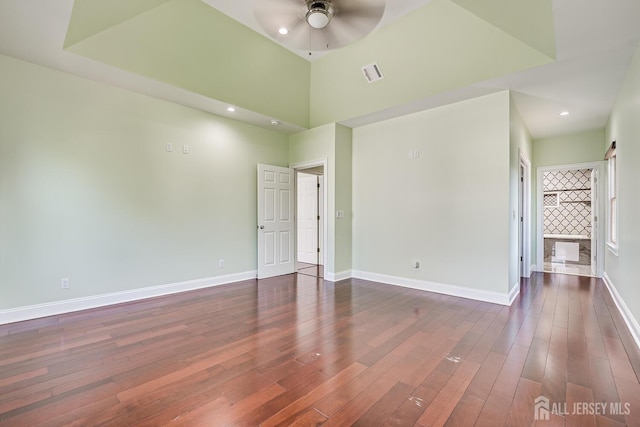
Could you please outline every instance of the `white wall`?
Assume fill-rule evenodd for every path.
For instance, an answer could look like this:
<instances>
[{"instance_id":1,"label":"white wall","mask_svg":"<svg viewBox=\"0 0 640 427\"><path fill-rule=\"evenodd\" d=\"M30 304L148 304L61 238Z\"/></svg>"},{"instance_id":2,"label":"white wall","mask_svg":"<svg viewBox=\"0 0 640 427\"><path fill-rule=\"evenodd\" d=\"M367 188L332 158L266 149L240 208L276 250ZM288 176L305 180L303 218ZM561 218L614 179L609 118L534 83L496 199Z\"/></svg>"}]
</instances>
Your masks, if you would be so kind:
<instances>
[{"instance_id":1,"label":"white wall","mask_svg":"<svg viewBox=\"0 0 640 427\"><path fill-rule=\"evenodd\" d=\"M254 271L256 266L256 163L265 163L286 166L288 158L287 136L83 79L0 55L0 310L204 278ZM60 291L60 281L64 276L71 279L70 290ZM190 154L181 154L182 144L190 144ZM174 152L165 152L165 143L174 143ZM218 259L225 259L225 268L218 268Z\"/></svg>"},{"instance_id":2,"label":"white wall","mask_svg":"<svg viewBox=\"0 0 640 427\"><path fill-rule=\"evenodd\" d=\"M355 275L422 288L462 294L468 290L476 298L503 301L509 290L510 230L510 194L509 93L506 91L353 129L353 266ZM419 158L407 158L411 150L419 150ZM415 261L420 262L420 270L412 269Z\"/></svg>"},{"instance_id":3,"label":"white wall","mask_svg":"<svg viewBox=\"0 0 640 427\"><path fill-rule=\"evenodd\" d=\"M617 256L606 249L605 254L605 277L619 295L622 308L636 335L636 339L640 345L640 288L639 283L640 269L640 196L640 50L640 44L634 55L631 65L627 71L609 120L606 131L606 139L601 148L602 156L610 143L615 140L617 144L618 194L619 214L619 243Z\"/></svg>"}]
</instances>

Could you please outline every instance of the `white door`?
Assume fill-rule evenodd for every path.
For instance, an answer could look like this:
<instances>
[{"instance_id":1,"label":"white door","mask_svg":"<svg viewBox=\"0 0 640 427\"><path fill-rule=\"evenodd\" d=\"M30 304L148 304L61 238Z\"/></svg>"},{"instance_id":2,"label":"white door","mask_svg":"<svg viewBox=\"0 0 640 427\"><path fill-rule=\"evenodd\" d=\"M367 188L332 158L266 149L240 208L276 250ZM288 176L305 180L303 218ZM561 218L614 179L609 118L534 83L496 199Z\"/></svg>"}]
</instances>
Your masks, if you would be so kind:
<instances>
[{"instance_id":1,"label":"white door","mask_svg":"<svg viewBox=\"0 0 640 427\"><path fill-rule=\"evenodd\" d=\"M294 173L294 169L258 164L258 198L257 202L258 208L258 278L264 278L293 273L295 269L294 250Z\"/></svg>"},{"instance_id":2,"label":"white door","mask_svg":"<svg viewBox=\"0 0 640 427\"><path fill-rule=\"evenodd\" d=\"M318 255L319 251L318 240L318 225L319 221L318 210L318 176L299 172L297 176L297 193L298 197L297 202L297 248L298 252L297 261L312 264L318 264Z\"/></svg>"}]
</instances>

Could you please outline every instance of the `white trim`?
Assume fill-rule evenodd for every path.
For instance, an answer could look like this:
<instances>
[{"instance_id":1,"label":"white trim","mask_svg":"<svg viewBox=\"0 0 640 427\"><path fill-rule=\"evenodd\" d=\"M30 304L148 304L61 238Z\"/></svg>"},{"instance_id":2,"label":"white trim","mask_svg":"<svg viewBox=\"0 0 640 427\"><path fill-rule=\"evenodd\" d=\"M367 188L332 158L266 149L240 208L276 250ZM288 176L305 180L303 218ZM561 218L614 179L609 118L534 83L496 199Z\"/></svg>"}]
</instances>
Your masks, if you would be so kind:
<instances>
[{"instance_id":1,"label":"white trim","mask_svg":"<svg viewBox=\"0 0 640 427\"><path fill-rule=\"evenodd\" d=\"M504 305L510 305L510 294L469 288L414 279L385 275L376 273L353 270L352 277L355 278L404 287L432 292L470 299Z\"/></svg>"},{"instance_id":2,"label":"white trim","mask_svg":"<svg viewBox=\"0 0 640 427\"><path fill-rule=\"evenodd\" d=\"M516 282L509 292L508 303L509 306L513 303L516 298L520 293L520 283Z\"/></svg>"},{"instance_id":3,"label":"white trim","mask_svg":"<svg viewBox=\"0 0 640 427\"><path fill-rule=\"evenodd\" d=\"M326 157L321 159L291 164L290 163L289 168L294 169L295 173L318 166L323 166L323 206L324 210L323 217L323 276L325 280L330 273L327 272L328 256L328 216L328 205L329 207L328 190L329 187L328 182L328 160ZM294 249L296 261L297 259L297 180L296 178L295 199L296 222L294 227L296 231L295 236L295 247Z\"/></svg>"},{"instance_id":4,"label":"white trim","mask_svg":"<svg viewBox=\"0 0 640 427\"><path fill-rule=\"evenodd\" d=\"M610 294L629 330L638 348L640 348L640 325L633 315L613 284L605 271L602 277L605 284Z\"/></svg>"},{"instance_id":5,"label":"white trim","mask_svg":"<svg viewBox=\"0 0 640 427\"><path fill-rule=\"evenodd\" d=\"M167 284L111 293L52 302L3 310L0 310L0 325L78 311L134 301L183 292L232 283L253 279L257 277L257 271L249 271L239 273Z\"/></svg>"},{"instance_id":6,"label":"white trim","mask_svg":"<svg viewBox=\"0 0 640 427\"><path fill-rule=\"evenodd\" d=\"M325 273L326 275L324 278L324 280L332 282L337 282L339 281L348 279L352 277L352 272L351 270L347 270L345 271L340 272L333 274L335 273Z\"/></svg>"},{"instance_id":7,"label":"white trim","mask_svg":"<svg viewBox=\"0 0 640 427\"><path fill-rule=\"evenodd\" d=\"M529 272L530 276L533 272L539 271L537 269L537 265L533 264L530 267L530 274Z\"/></svg>"},{"instance_id":8,"label":"white trim","mask_svg":"<svg viewBox=\"0 0 640 427\"><path fill-rule=\"evenodd\" d=\"M518 276L528 278L531 276L531 272L520 271L523 266L530 265L530 261L532 256L531 251L531 201L532 188L531 183L532 174L531 163L523 151L519 147L519 166L518 175L520 178L520 168L524 168L523 181L523 194L518 194L518 204L520 208L520 197L522 200L522 210L521 214L523 218L522 225L523 234L521 237L519 230L518 233L519 238L518 245L518 254L523 247L523 253L518 255L522 256L522 263L518 258ZM520 228L520 223L518 220L518 231ZM520 188L519 183L517 188Z\"/></svg>"}]
</instances>

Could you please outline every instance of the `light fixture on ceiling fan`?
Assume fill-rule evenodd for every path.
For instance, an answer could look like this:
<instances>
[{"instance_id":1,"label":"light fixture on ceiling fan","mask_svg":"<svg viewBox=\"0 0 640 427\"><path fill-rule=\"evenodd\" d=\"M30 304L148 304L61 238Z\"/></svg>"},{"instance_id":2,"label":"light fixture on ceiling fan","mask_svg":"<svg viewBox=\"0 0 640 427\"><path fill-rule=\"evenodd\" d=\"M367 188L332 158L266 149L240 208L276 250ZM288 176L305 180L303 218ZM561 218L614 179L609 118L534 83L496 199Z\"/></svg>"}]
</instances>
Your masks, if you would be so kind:
<instances>
[{"instance_id":1,"label":"light fixture on ceiling fan","mask_svg":"<svg viewBox=\"0 0 640 427\"><path fill-rule=\"evenodd\" d=\"M326 1L320 1L308 0L307 5L309 9L305 16L307 23L312 27L316 29L321 29L326 27L330 22L332 13L331 6L330 2Z\"/></svg>"},{"instance_id":2,"label":"light fixture on ceiling fan","mask_svg":"<svg viewBox=\"0 0 640 427\"><path fill-rule=\"evenodd\" d=\"M327 51L345 46L365 36L375 29L384 14L385 6L385 0L254 0L254 15L257 22L270 37L287 47L310 51Z\"/></svg>"}]
</instances>

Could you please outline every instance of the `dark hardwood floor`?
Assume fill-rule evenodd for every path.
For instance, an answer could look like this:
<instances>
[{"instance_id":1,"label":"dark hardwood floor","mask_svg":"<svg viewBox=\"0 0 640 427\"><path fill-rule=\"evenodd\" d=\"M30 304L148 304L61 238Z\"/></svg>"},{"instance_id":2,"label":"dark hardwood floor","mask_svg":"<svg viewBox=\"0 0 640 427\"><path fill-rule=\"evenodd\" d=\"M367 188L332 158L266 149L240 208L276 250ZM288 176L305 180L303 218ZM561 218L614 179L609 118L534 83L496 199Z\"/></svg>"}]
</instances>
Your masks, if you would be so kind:
<instances>
[{"instance_id":1,"label":"dark hardwood floor","mask_svg":"<svg viewBox=\"0 0 640 427\"><path fill-rule=\"evenodd\" d=\"M302 274L257 281L250 281L105 308L0 326L0 426L68 425L145 426L184 425L217 426L349 426L469 426L532 425L603 426L640 425L640 354L602 282L592 278L538 273L523 282L521 296L509 307L358 280L330 283ZM541 395L567 409L545 421L534 421L534 400ZM588 411L588 403L622 404L629 414ZM587 409L573 414L574 406Z\"/></svg>"},{"instance_id":2,"label":"dark hardwood floor","mask_svg":"<svg viewBox=\"0 0 640 427\"><path fill-rule=\"evenodd\" d=\"M297 261L296 266L297 268L296 273L316 277L323 278L324 269L323 265L305 263Z\"/></svg>"}]
</instances>

